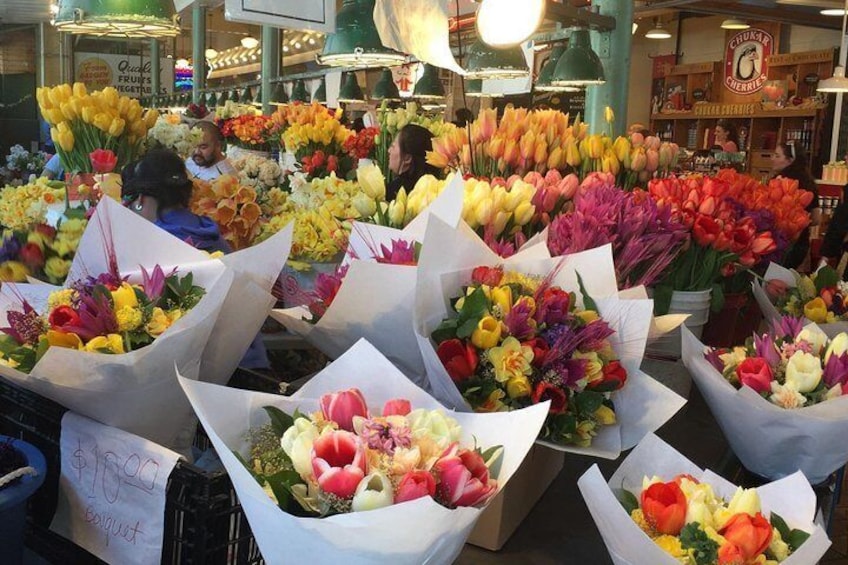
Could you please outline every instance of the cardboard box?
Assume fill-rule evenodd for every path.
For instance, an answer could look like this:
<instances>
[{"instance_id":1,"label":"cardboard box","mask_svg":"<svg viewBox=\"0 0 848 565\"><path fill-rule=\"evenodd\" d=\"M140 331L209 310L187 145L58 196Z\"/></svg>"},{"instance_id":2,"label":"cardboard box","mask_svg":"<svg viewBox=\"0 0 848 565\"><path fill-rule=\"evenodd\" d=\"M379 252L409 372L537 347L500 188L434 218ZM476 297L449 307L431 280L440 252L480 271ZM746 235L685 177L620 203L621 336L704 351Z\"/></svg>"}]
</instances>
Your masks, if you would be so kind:
<instances>
[{"instance_id":1,"label":"cardboard box","mask_svg":"<svg viewBox=\"0 0 848 565\"><path fill-rule=\"evenodd\" d=\"M561 471L564 464L564 453L536 444L531 449L517 471L512 477L507 485L490 503L479 519L467 542L492 551L500 550Z\"/></svg>"}]
</instances>

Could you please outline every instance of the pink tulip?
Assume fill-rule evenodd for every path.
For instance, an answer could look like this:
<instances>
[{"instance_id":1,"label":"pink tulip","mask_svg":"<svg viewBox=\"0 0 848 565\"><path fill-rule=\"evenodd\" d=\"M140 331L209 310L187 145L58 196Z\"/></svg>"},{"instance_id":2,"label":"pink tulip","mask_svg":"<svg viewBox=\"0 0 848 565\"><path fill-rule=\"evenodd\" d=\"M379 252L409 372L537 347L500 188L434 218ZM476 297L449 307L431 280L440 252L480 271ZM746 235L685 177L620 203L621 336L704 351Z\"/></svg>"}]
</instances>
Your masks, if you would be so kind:
<instances>
[{"instance_id":1,"label":"pink tulip","mask_svg":"<svg viewBox=\"0 0 848 565\"><path fill-rule=\"evenodd\" d=\"M649 136L645 138L645 145L646 149L652 149L656 151L660 148L661 144L661 140L656 136Z\"/></svg>"},{"instance_id":2,"label":"pink tulip","mask_svg":"<svg viewBox=\"0 0 848 565\"><path fill-rule=\"evenodd\" d=\"M497 482L489 477L489 472L481 456L472 450L459 450L459 443L453 442L434 465L433 470L438 474L440 481L437 489L442 502L447 506L451 508L462 506L473 506L485 503L497 490Z\"/></svg>"},{"instance_id":3,"label":"pink tulip","mask_svg":"<svg viewBox=\"0 0 848 565\"><path fill-rule=\"evenodd\" d=\"M573 198L576 193L579 186L579 178L574 174L569 174L558 183L558 189L560 193L564 198L569 199Z\"/></svg>"},{"instance_id":4,"label":"pink tulip","mask_svg":"<svg viewBox=\"0 0 848 565\"><path fill-rule=\"evenodd\" d=\"M643 134L637 132L633 132L635 133L631 134L630 140L633 147L641 147L646 139Z\"/></svg>"},{"instance_id":5,"label":"pink tulip","mask_svg":"<svg viewBox=\"0 0 848 565\"><path fill-rule=\"evenodd\" d=\"M563 178L560 172L556 169L551 169L546 172L544 179L545 184L551 185L560 183Z\"/></svg>"},{"instance_id":6,"label":"pink tulip","mask_svg":"<svg viewBox=\"0 0 848 565\"><path fill-rule=\"evenodd\" d=\"M646 163L645 170L652 173L658 169L659 165L659 152L655 149L649 149L646 153Z\"/></svg>"},{"instance_id":7,"label":"pink tulip","mask_svg":"<svg viewBox=\"0 0 848 565\"><path fill-rule=\"evenodd\" d=\"M358 485L366 473L366 457L365 448L361 441L355 434L346 431L334 430L329 432L325 432L314 441L311 454L313 472L320 488L325 492L344 498L352 497Z\"/></svg>"},{"instance_id":8,"label":"pink tulip","mask_svg":"<svg viewBox=\"0 0 848 565\"><path fill-rule=\"evenodd\" d=\"M430 472L421 470L407 472L400 480L398 484L394 502L396 504L428 496L434 496L436 489L436 483L434 478Z\"/></svg>"},{"instance_id":9,"label":"pink tulip","mask_svg":"<svg viewBox=\"0 0 848 565\"><path fill-rule=\"evenodd\" d=\"M409 400L403 399L393 399L386 402L384 406L382 415L384 416L393 416L391 415L405 416L411 412L411 404Z\"/></svg>"},{"instance_id":10,"label":"pink tulip","mask_svg":"<svg viewBox=\"0 0 848 565\"><path fill-rule=\"evenodd\" d=\"M353 420L354 416L368 417L368 409L364 398L361 392L355 388L349 390L323 395L320 400L320 404L323 416L326 419L337 423L342 430L353 431Z\"/></svg>"}]
</instances>

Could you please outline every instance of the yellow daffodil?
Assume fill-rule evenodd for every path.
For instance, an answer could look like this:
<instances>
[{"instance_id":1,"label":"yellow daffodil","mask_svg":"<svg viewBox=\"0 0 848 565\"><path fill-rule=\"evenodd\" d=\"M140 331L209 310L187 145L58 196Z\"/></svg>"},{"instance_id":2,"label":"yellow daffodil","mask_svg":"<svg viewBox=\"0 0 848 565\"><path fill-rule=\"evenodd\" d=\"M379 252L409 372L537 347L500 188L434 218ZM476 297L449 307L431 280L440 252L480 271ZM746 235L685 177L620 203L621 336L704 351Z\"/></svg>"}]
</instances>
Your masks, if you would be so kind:
<instances>
[{"instance_id":1,"label":"yellow daffodil","mask_svg":"<svg viewBox=\"0 0 848 565\"><path fill-rule=\"evenodd\" d=\"M170 327L171 321L162 309L158 307L154 307L152 311L150 319L144 329L152 336L157 337Z\"/></svg>"},{"instance_id":2,"label":"yellow daffodil","mask_svg":"<svg viewBox=\"0 0 848 565\"><path fill-rule=\"evenodd\" d=\"M534 357L532 348L523 345L515 338L510 336L504 340L500 347L493 347L485 352L493 366L496 381L503 383L512 379L530 375L532 371L531 363Z\"/></svg>"}]
</instances>

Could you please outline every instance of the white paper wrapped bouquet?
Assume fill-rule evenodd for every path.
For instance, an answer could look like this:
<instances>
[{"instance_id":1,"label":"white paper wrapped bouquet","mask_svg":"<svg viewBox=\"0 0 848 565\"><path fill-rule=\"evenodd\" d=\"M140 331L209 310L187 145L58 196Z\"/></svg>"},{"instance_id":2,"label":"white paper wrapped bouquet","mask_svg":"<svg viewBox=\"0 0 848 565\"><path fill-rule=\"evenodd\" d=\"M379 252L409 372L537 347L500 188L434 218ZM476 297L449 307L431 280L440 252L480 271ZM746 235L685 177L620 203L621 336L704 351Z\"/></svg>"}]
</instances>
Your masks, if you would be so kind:
<instances>
[{"instance_id":1,"label":"white paper wrapped bouquet","mask_svg":"<svg viewBox=\"0 0 848 565\"><path fill-rule=\"evenodd\" d=\"M529 450L545 418L547 403L514 412L494 414L451 413L410 381L364 339L313 378L291 398L221 387L185 379L180 381L231 478L265 560L269 563L297 562L394 563L450 562L456 558L487 501L504 487Z\"/></svg>"},{"instance_id":2,"label":"white paper wrapped bouquet","mask_svg":"<svg viewBox=\"0 0 848 565\"><path fill-rule=\"evenodd\" d=\"M810 485L800 472L754 489L742 489L709 470L702 470L653 434L648 434L630 454L607 482L595 464L578 480L578 486L614 563L618 565L672 565L681 563L699 565L749 563L798 565L816 563L831 544L824 530L813 522L816 510L816 497Z\"/></svg>"},{"instance_id":3,"label":"white paper wrapped bouquet","mask_svg":"<svg viewBox=\"0 0 848 565\"><path fill-rule=\"evenodd\" d=\"M437 219L430 220L419 266L415 328L432 391L445 405L458 410L501 411L516 409L550 399L551 409L540 439L551 447L614 459L622 450L634 446L643 435L658 428L682 406L686 401L639 370L652 319L652 300L624 300L619 298L609 246L555 259L549 257L545 245L529 248L505 260L497 256L465 224L454 230Z\"/></svg>"}]
</instances>

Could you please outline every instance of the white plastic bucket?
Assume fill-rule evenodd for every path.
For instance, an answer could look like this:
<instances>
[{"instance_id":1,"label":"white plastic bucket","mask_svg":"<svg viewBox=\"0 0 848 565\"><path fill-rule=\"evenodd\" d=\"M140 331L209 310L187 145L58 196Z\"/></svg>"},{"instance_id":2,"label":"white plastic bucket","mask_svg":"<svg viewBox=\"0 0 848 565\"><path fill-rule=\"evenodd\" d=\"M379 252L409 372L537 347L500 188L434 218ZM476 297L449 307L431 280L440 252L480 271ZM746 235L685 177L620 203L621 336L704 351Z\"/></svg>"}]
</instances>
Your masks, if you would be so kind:
<instances>
[{"instance_id":1,"label":"white plastic bucket","mask_svg":"<svg viewBox=\"0 0 848 565\"><path fill-rule=\"evenodd\" d=\"M668 314L688 314L689 316L684 323L696 337L701 338L704 326L709 318L711 298L711 289L700 291L673 291ZM655 356L679 359L681 355L681 336L679 327L667 334L649 343L647 347L647 353Z\"/></svg>"}]
</instances>

